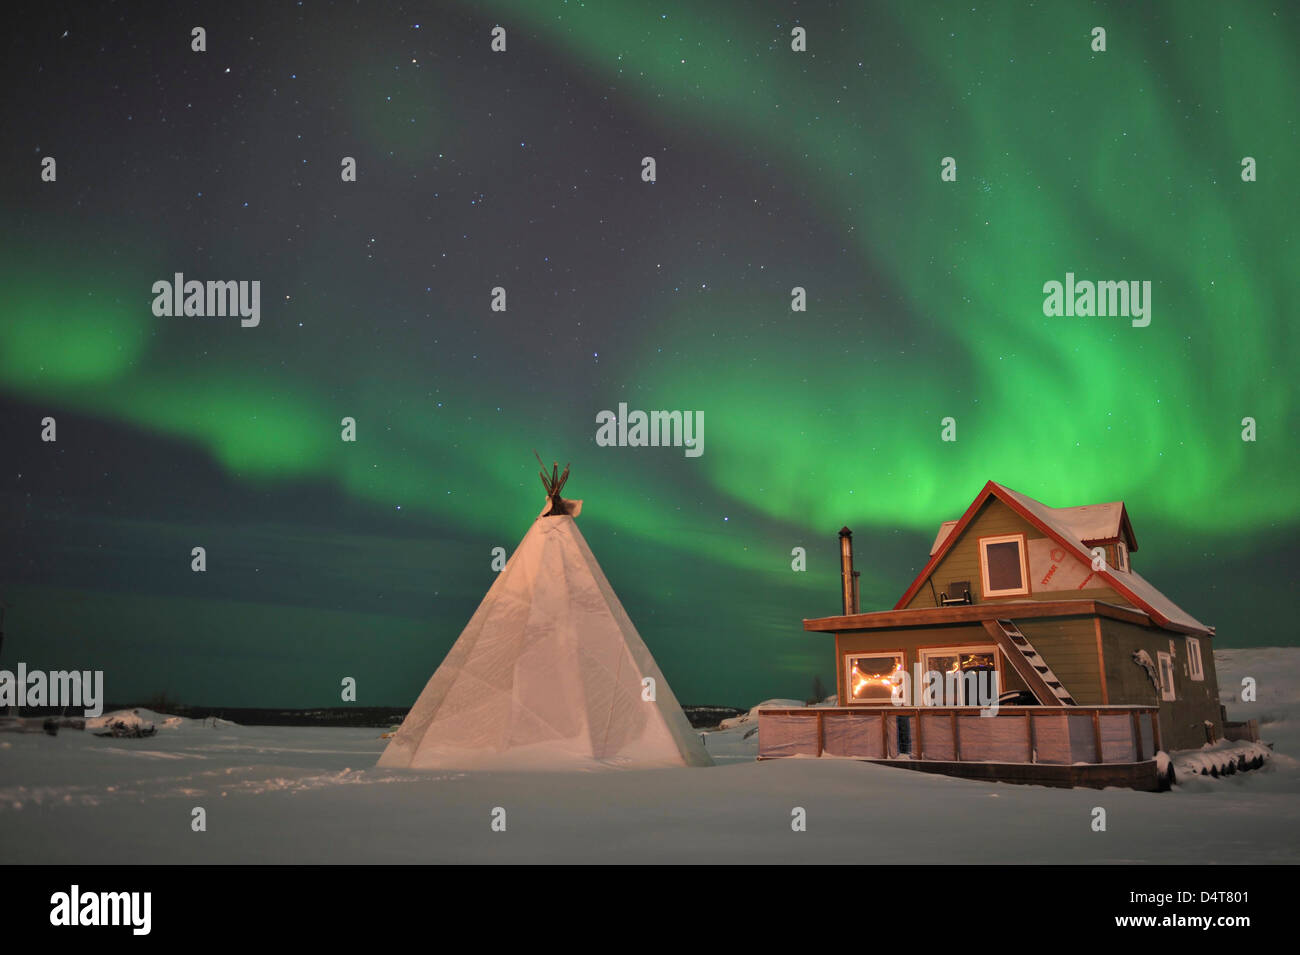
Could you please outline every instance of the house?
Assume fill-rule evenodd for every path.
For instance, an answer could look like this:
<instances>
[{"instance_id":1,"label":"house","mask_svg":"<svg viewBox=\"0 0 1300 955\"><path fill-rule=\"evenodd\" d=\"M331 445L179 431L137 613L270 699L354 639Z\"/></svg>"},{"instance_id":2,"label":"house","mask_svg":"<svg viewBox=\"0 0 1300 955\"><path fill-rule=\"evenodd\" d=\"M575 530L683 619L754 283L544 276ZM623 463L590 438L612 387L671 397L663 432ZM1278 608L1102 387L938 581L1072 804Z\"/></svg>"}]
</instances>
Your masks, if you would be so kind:
<instances>
[{"instance_id":1,"label":"house","mask_svg":"<svg viewBox=\"0 0 1300 955\"><path fill-rule=\"evenodd\" d=\"M905 759L932 771L1060 785L1128 785L1154 789L1156 751L1198 747L1225 734L1212 652L1214 631L1179 607L1135 570L1138 541L1123 502L1067 507L1050 507L990 480L960 518L940 525L926 565L891 610L860 613L850 531L841 531L843 614L803 621L805 631L834 635L839 706L819 712L764 711L760 719L760 755L848 755L882 761Z\"/></svg>"},{"instance_id":2,"label":"house","mask_svg":"<svg viewBox=\"0 0 1300 955\"><path fill-rule=\"evenodd\" d=\"M1134 567L1138 543L1123 502L1053 508L990 480L960 519L940 525L928 562L891 611L848 614L804 621L805 630L835 634L838 698L847 705L880 704L880 687L854 681L854 673L876 672L893 661L910 673L918 662L924 671L950 668L959 653L961 668L993 666L1004 691L1029 691L1040 704L1158 704L1161 739L1166 749L1196 748L1223 733L1212 647L1214 629L1198 621L1149 583ZM1033 653L1043 662L1029 664Z\"/></svg>"}]
</instances>

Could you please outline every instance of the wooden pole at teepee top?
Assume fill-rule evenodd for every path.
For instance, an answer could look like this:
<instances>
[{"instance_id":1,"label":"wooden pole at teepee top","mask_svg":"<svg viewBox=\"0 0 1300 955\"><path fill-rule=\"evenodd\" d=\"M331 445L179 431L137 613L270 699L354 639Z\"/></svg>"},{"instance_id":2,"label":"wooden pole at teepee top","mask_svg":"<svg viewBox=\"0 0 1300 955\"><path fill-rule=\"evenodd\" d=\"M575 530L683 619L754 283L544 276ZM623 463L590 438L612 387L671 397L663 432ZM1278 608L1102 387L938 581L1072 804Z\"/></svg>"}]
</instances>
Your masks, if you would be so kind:
<instances>
[{"instance_id":1,"label":"wooden pole at teepee top","mask_svg":"<svg viewBox=\"0 0 1300 955\"><path fill-rule=\"evenodd\" d=\"M552 471L549 478L545 470L545 466L539 455L534 448L534 454L542 468L539 474L550 501L550 506L546 516L559 516L569 513L561 496L561 492L569 476L570 466L567 462L563 474L559 474L558 462L553 462Z\"/></svg>"}]
</instances>

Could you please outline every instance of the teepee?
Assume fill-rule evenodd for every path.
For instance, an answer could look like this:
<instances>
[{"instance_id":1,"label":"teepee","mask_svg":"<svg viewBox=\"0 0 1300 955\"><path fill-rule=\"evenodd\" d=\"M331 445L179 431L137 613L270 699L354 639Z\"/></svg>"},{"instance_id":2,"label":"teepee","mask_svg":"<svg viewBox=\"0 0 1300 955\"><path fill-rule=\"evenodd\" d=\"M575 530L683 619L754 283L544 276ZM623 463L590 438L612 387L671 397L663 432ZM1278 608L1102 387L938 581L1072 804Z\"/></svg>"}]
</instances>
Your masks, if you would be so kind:
<instances>
[{"instance_id":1,"label":"teepee","mask_svg":"<svg viewBox=\"0 0 1300 955\"><path fill-rule=\"evenodd\" d=\"M583 504L559 496L569 472L545 474L547 502L380 758L380 767L428 769L576 769L600 767L704 766L713 764L574 521Z\"/></svg>"}]
</instances>

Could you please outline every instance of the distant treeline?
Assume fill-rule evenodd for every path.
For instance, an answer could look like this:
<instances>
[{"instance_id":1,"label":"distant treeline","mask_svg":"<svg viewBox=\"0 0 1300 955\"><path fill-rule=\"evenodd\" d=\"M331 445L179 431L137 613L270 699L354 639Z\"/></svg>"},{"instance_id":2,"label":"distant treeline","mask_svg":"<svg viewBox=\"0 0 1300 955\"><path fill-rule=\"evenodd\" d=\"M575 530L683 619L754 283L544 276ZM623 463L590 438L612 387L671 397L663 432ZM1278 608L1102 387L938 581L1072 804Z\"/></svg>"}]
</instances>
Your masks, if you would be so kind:
<instances>
[{"instance_id":1,"label":"distant treeline","mask_svg":"<svg viewBox=\"0 0 1300 955\"><path fill-rule=\"evenodd\" d=\"M348 706L306 709L193 706L170 702L162 713L199 720L215 717L243 725L369 727L389 728L402 722L410 708ZM682 706L693 728L707 728L717 726L722 719L742 715L746 710L722 706ZM141 708L159 711L155 703L106 703L103 708L105 714L119 710ZM30 717L58 715L63 711L56 707L24 707L21 715ZM78 710L68 714L80 716L82 711Z\"/></svg>"},{"instance_id":2,"label":"distant treeline","mask_svg":"<svg viewBox=\"0 0 1300 955\"><path fill-rule=\"evenodd\" d=\"M194 706L175 704L168 708L168 714L197 719L216 717L244 725L375 727L387 728L400 724L410 709L405 707L383 707L345 706L325 708L302 709Z\"/></svg>"},{"instance_id":3,"label":"distant treeline","mask_svg":"<svg viewBox=\"0 0 1300 955\"><path fill-rule=\"evenodd\" d=\"M173 702L161 708L154 702L133 702L129 703L106 703L103 707L104 715L122 710L145 709L171 716L178 716L199 720L215 717L243 725L389 727L401 723L409 708L397 707L368 707L354 706L305 709L193 706ZM76 708L42 707L23 707L20 715L26 717L61 715L66 708L68 716L81 716L83 711Z\"/></svg>"}]
</instances>

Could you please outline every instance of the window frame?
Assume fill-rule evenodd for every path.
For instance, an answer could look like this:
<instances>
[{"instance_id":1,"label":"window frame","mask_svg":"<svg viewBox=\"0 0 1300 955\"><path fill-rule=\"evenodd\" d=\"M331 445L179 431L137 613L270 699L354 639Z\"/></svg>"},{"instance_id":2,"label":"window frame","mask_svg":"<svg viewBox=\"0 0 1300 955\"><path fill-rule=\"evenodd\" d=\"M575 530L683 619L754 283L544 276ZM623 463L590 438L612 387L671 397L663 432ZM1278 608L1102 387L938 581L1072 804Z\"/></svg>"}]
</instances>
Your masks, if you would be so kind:
<instances>
[{"instance_id":1,"label":"window frame","mask_svg":"<svg viewBox=\"0 0 1300 955\"><path fill-rule=\"evenodd\" d=\"M931 647L917 647L917 654L921 669L922 680L929 671L928 658L935 655L946 656L989 652L993 656L994 671L997 675L999 695L1004 692L1002 654L999 648L992 644ZM928 704L924 702L925 692L924 686L915 687L912 692L917 705L954 706L973 706L979 703L966 703L965 698L966 684L964 678L960 683L963 701L959 703ZM944 693L947 686L945 673Z\"/></svg>"},{"instance_id":2,"label":"window frame","mask_svg":"<svg viewBox=\"0 0 1300 955\"><path fill-rule=\"evenodd\" d=\"M1189 678L1194 681L1203 682L1205 677L1200 639L1194 636L1188 635L1186 639L1187 643L1188 671Z\"/></svg>"},{"instance_id":3,"label":"window frame","mask_svg":"<svg viewBox=\"0 0 1300 955\"><path fill-rule=\"evenodd\" d=\"M1165 651L1157 651L1157 667L1160 679L1160 690L1162 702L1173 702L1177 701L1176 688L1174 684L1175 676L1172 654ZM1166 687L1166 673L1168 677L1168 684Z\"/></svg>"},{"instance_id":4,"label":"window frame","mask_svg":"<svg viewBox=\"0 0 1300 955\"><path fill-rule=\"evenodd\" d=\"M1129 569L1128 553L1126 544L1122 541L1117 541L1114 547L1116 560L1115 561L1116 567L1114 568L1127 573Z\"/></svg>"},{"instance_id":5,"label":"window frame","mask_svg":"<svg viewBox=\"0 0 1300 955\"><path fill-rule=\"evenodd\" d=\"M893 657L896 661L896 669L902 669L906 674L906 655L902 649L896 650L879 650L851 651L844 654L845 697L846 705L863 705L876 706L888 704L892 704L892 690L889 697L883 700L875 700L855 699L852 691L853 679L853 665L855 660L870 657Z\"/></svg>"},{"instance_id":6,"label":"window frame","mask_svg":"<svg viewBox=\"0 0 1300 955\"><path fill-rule=\"evenodd\" d=\"M1029 575L1026 535L1022 532L1002 535L993 535L978 538L977 545L980 566L982 593L982 597L986 599L990 598L1016 596L1026 596L1031 593ZM1014 542L1018 545L1021 577L1021 587L1002 590L991 590L987 552L987 545Z\"/></svg>"}]
</instances>

